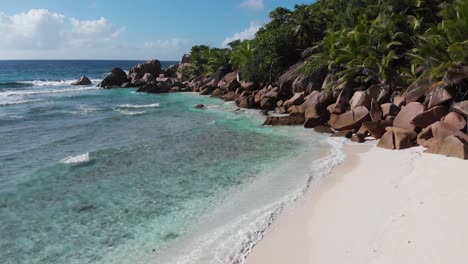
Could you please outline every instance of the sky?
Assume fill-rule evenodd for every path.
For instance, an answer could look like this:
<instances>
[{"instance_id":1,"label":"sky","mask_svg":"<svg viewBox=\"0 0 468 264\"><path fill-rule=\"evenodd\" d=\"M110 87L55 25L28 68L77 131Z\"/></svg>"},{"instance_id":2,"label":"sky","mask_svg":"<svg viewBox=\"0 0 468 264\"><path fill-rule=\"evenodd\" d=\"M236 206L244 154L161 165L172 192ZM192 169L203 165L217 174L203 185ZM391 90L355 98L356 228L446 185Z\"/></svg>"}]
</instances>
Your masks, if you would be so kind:
<instances>
[{"instance_id":1,"label":"sky","mask_svg":"<svg viewBox=\"0 0 468 264\"><path fill-rule=\"evenodd\" d=\"M293 9L294 4L311 3L313 0L130 0L0 0L0 60L5 59L107 59L142 60L156 58L162 60L179 60L184 53L188 53L193 45L204 44L214 47L222 47L234 39L251 39L262 25L268 22L268 13L279 6Z\"/></svg>"}]
</instances>

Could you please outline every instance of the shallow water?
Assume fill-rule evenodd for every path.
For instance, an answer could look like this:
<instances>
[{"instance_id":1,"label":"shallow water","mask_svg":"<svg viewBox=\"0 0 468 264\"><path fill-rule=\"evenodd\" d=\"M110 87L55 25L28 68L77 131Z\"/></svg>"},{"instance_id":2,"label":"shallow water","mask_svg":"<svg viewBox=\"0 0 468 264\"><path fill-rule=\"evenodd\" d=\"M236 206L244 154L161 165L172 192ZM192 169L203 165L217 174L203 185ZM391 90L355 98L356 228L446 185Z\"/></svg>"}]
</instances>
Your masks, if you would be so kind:
<instances>
[{"instance_id":1,"label":"shallow water","mask_svg":"<svg viewBox=\"0 0 468 264\"><path fill-rule=\"evenodd\" d=\"M163 258L164 254L172 254L169 249L178 243L185 244L200 238L195 231L201 222L209 218L218 220L204 228L217 228L224 218L214 215L226 215L221 208L234 203L230 218L245 216L269 203L263 202L255 206L241 206L240 193L261 180L267 185L269 172L284 161L293 158L304 151L305 141L287 129L276 129L260 126L262 120L251 114L235 110L234 106L215 99L188 94L167 94L159 95L135 93L133 89L99 90L93 86L73 87L68 84L84 73L97 82L113 66L129 67L136 62L94 62L90 63L24 62L23 71L3 71L0 75L0 217L0 263L135 263L152 256ZM274 178L278 192L267 192L262 196L265 201L285 195L306 183L307 175L278 175ZM318 152L311 160L321 158L327 147L318 135L307 135ZM203 110L192 107L200 102L208 106ZM0 69L6 69L5 62L0 62Z\"/></svg>"}]
</instances>

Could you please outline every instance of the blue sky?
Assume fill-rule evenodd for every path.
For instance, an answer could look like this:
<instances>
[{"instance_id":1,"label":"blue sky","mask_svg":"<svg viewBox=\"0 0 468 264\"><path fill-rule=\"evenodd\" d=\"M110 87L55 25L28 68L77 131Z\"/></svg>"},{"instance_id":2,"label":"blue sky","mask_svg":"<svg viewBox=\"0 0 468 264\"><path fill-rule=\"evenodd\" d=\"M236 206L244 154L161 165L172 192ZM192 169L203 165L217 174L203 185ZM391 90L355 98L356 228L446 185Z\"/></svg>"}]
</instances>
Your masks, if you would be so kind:
<instances>
[{"instance_id":1,"label":"blue sky","mask_svg":"<svg viewBox=\"0 0 468 264\"><path fill-rule=\"evenodd\" d=\"M179 60L181 55L189 51L191 46L198 44L206 44L219 47L231 40L238 38L251 38L262 24L268 22L268 13L276 7L281 6L292 9L295 3L312 3L312 0L155 0L80 0L0 0L0 35L4 38L0 42L0 59L141 59L158 58L162 60Z\"/></svg>"}]
</instances>

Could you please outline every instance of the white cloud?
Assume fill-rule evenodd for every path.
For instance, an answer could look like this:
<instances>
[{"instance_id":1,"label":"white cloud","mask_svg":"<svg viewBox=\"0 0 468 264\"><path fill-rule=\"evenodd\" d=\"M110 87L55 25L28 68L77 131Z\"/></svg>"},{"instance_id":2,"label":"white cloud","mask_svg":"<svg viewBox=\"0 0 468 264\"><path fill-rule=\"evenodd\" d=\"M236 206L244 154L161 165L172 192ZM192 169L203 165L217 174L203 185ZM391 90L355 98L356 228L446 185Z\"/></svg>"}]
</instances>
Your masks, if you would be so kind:
<instances>
[{"instance_id":1,"label":"white cloud","mask_svg":"<svg viewBox=\"0 0 468 264\"><path fill-rule=\"evenodd\" d=\"M241 7L246 8L252 10L263 10L264 8L263 0L244 0L240 5Z\"/></svg>"},{"instance_id":2,"label":"white cloud","mask_svg":"<svg viewBox=\"0 0 468 264\"><path fill-rule=\"evenodd\" d=\"M64 15L52 12L45 9L32 9L32 10L10 16L4 14L0 14L0 35L5 36L4 40L0 44L0 48L5 49L28 50L45 50L58 49L71 46L76 47L90 47L110 41L116 38L123 29L117 29L108 21L104 17L96 20L82 21L75 18L67 19Z\"/></svg>"},{"instance_id":3,"label":"white cloud","mask_svg":"<svg viewBox=\"0 0 468 264\"><path fill-rule=\"evenodd\" d=\"M261 24L253 22L251 22L249 28L246 29L241 32L237 33L236 33L232 36L225 38L223 42L222 43L222 47L227 47L228 43L233 42L231 41L239 40L252 39L256 36L255 35L262 26Z\"/></svg>"},{"instance_id":4,"label":"white cloud","mask_svg":"<svg viewBox=\"0 0 468 264\"><path fill-rule=\"evenodd\" d=\"M136 43L125 43L121 37L126 27L118 27L114 25L107 19L103 17L93 20L79 20L78 18L70 17L44 9L33 9L26 12L12 15L8 15L0 12L0 34L2 38L0 42L0 58L5 59L139 59L156 58L164 60L173 59L179 59L181 55L189 51L192 43L187 40L179 39L159 40Z\"/></svg>"}]
</instances>

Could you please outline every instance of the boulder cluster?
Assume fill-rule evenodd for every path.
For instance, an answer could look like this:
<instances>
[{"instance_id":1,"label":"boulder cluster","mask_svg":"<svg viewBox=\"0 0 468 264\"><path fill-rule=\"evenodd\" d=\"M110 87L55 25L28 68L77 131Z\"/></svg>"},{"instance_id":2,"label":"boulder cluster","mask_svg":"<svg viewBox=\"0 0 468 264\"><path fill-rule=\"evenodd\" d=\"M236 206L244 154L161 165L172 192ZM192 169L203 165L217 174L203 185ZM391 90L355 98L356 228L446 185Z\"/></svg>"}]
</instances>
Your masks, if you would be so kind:
<instances>
[{"instance_id":1,"label":"boulder cluster","mask_svg":"<svg viewBox=\"0 0 468 264\"><path fill-rule=\"evenodd\" d=\"M365 87L346 86L328 88L332 76L324 69L317 69L316 73L306 76L300 71L303 61L293 65L273 83L260 83L242 79L241 73L237 71L227 73L219 71L208 77L199 77L187 82L183 76L177 74L177 65L162 70L159 61L153 60L131 68L128 74L117 68L113 69L98 86L104 88L127 87L139 87L138 92L158 93L190 91L219 98L228 101L234 101L240 108L258 108L267 116L264 125L278 126L287 125L302 125L306 128L314 128L318 131L330 132L337 136L345 136L356 142L363 142L369 139L377 139L379 147L390 149L404 149L419 145L426 147L428 152L464 159L468 159L468 137L467 133L468 103L465 99L468 92L468 67L447 72L442 81L434 83L427 79L420 79L411 84L405 92L397 91L390 91L386 85L376 84ZM188 57L184 56L182 64L191 63Z\"/></svg>"}]
</instances>

